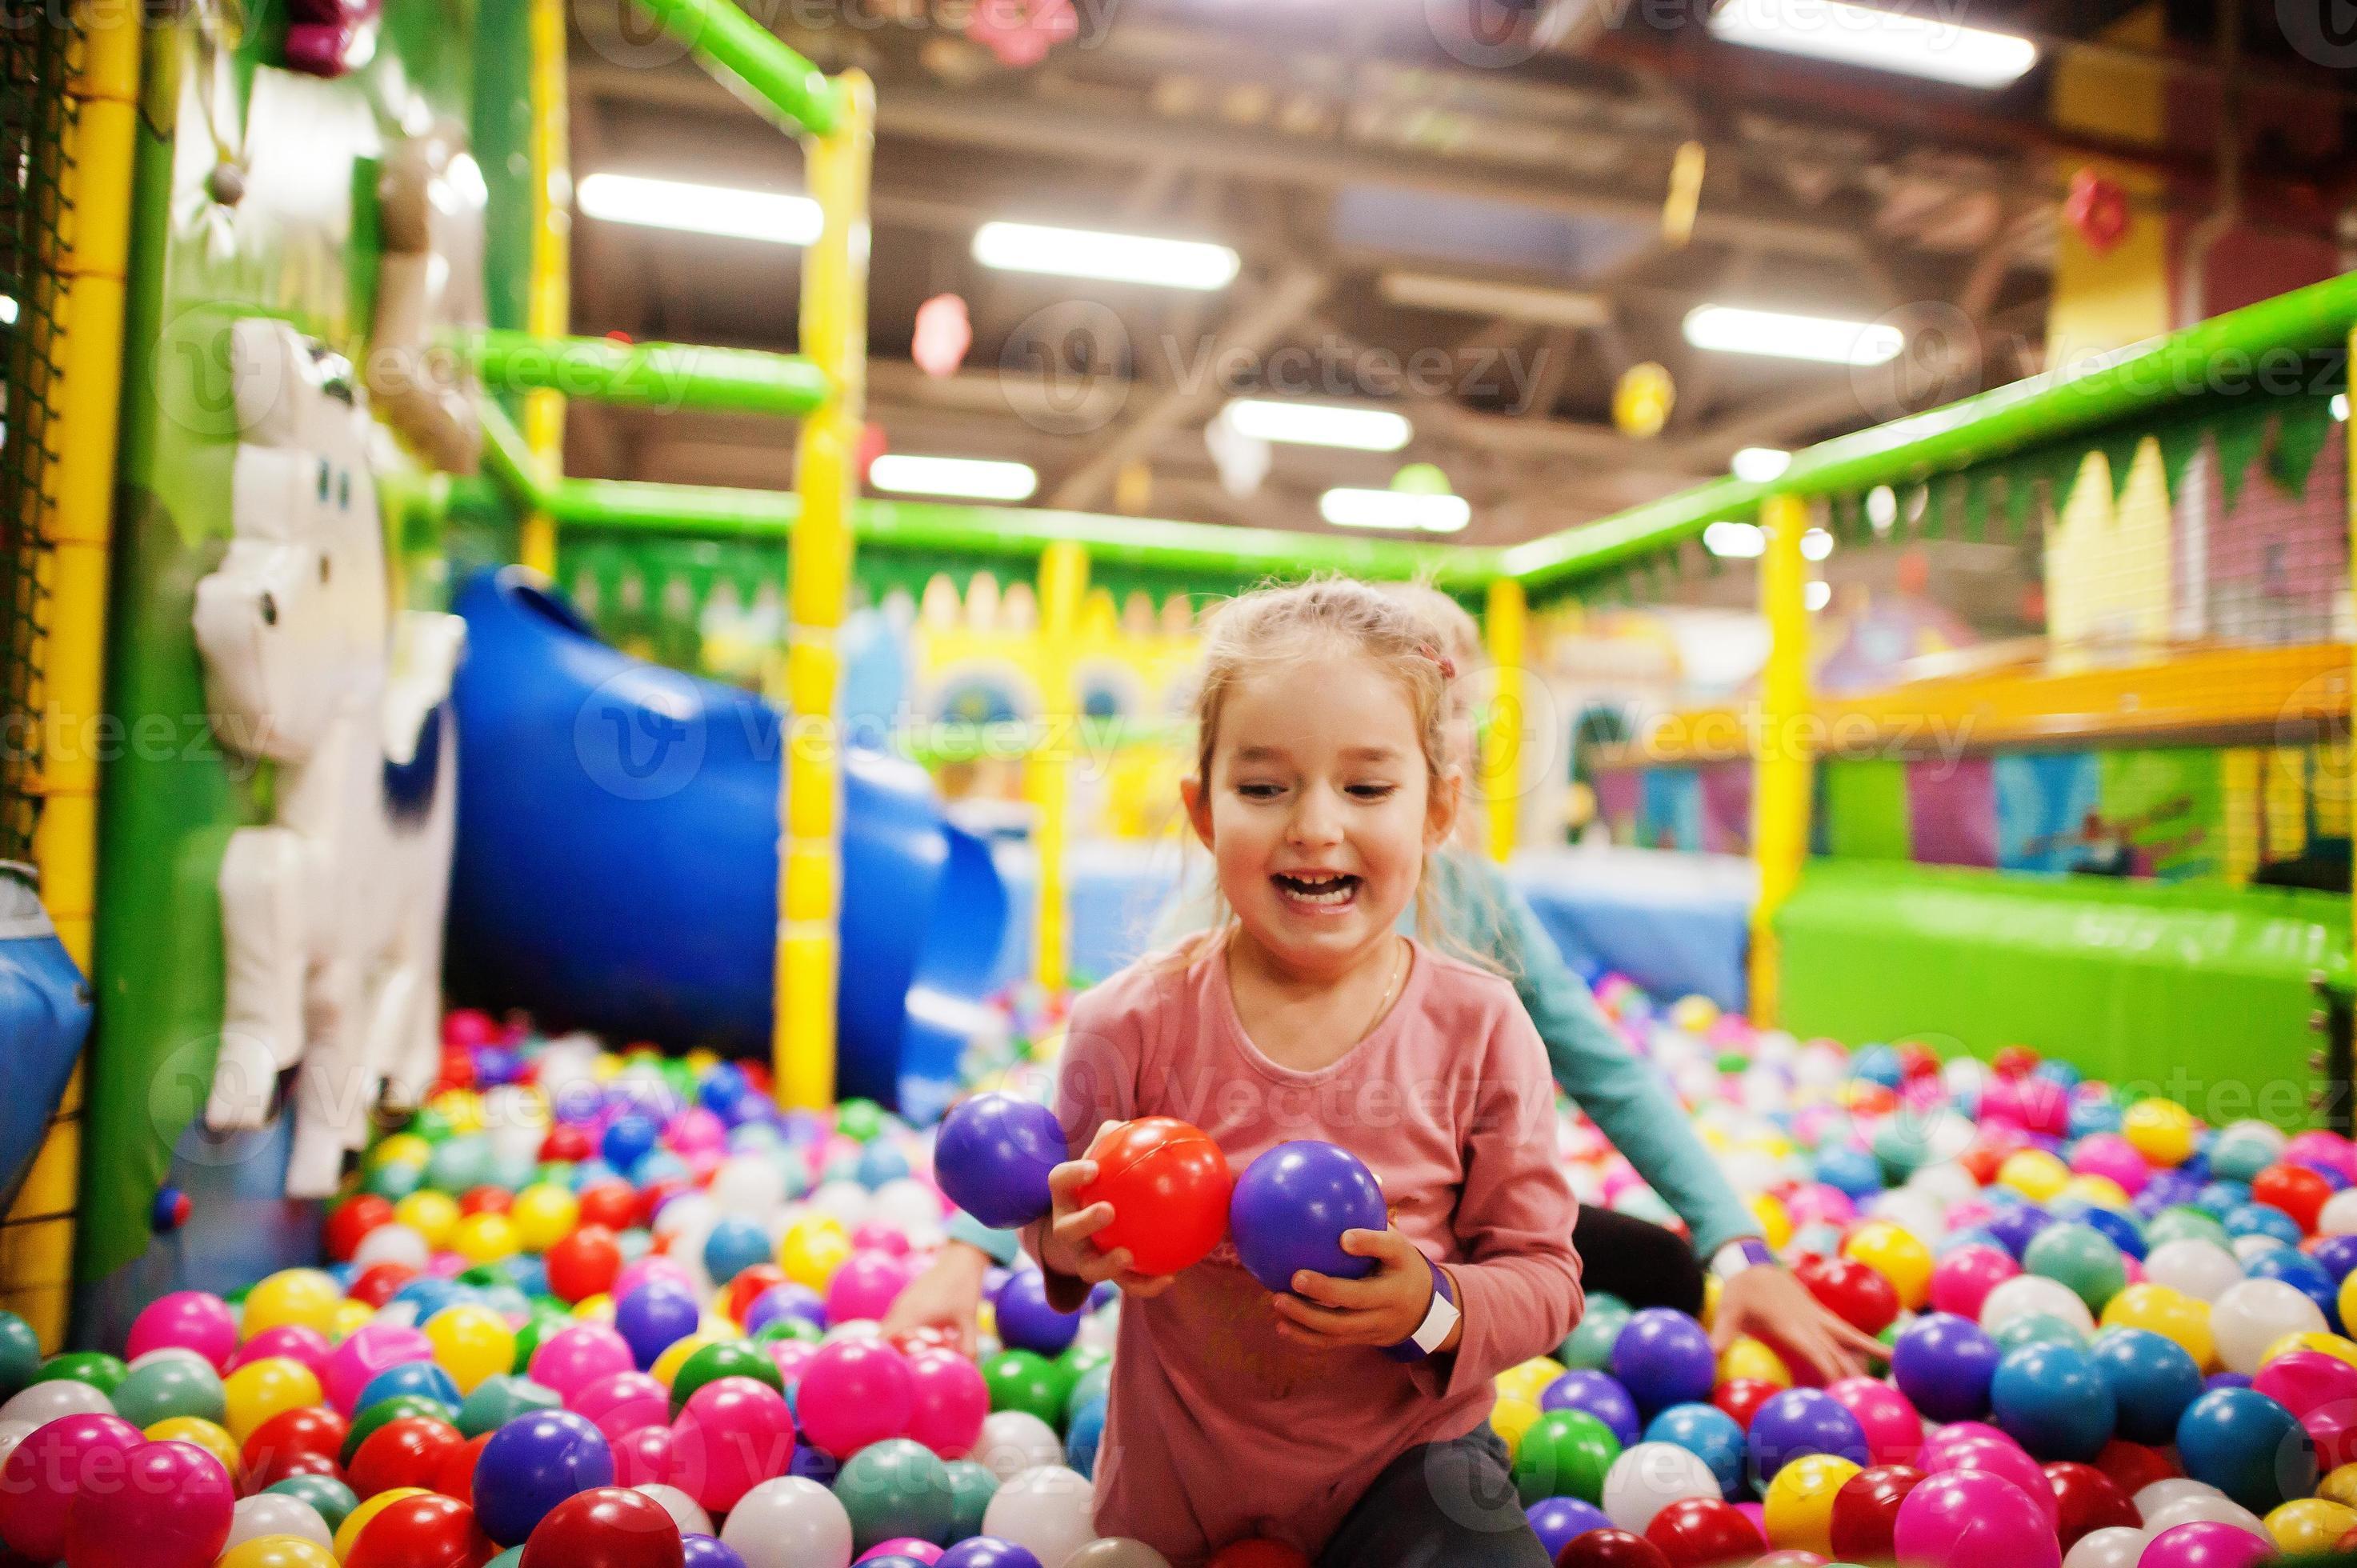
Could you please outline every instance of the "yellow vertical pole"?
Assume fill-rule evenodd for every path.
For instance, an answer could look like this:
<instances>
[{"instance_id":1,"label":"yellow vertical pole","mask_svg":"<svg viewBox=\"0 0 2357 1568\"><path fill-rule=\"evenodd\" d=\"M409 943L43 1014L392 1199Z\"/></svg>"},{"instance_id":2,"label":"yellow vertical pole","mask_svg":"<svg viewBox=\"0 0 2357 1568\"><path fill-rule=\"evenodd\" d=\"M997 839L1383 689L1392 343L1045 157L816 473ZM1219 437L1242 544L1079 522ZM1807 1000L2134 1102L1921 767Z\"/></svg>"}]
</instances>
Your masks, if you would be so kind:
<instances>
[{"instance_id":1,"label":"yellow vertical pole","mask_svg":"<svg viewBox=\"0 0 2357 1568\"><path fill-rule=\"evenodd\" d=\"M1763 506L1762 523L1768 541L1760 569L1761 607L1772 638L1762 681L1762 711L1754 783L1753 851L1760 882L1752 920L1749 972L1752 1015L1763 1025L1775 1023L1780 1010L1780 966L1773 918L1796 886L1808 852L1812 749L1806 732L1809 712L1809 618L1806 605L1806 567L1801 543L1809 523L1806 503L1792 496L1774 496Z\"/></svg>"},{"instance_id":2,"label":"yellow vertical pole","mask_svg":"<svg viewBox=\"0 0 2357 1568\"><path fill-rule=\"evenodd\" d=\"M526 302L527 330L544 338L564 336L570 331L569 285L570 188L565 0L530 0L532 128L531 138L533 229L531 275ZM545 485L562 478L565 408L561 393L540 389L526 394L522 432ZM521 564L554 579L557 566L554 521L545 512L534 510L522 521L519 544Z\"/></svg>"},{"instance_id":3,"label":"yellow vertical pole","mask_svg":"<svg viewBox=\"0 0 2357 1568\"><path fill-rule=\"evenodd\" d=\"M1039 582L1042 657L1039 699L1044 732L1028 758L1030 789L1038 813L1035 931L1035 974L1041 986L1060 989L1068 980L1069 940L1065 860L1069 824L1071 771L1082 756L1078 738L1080 706L1073 671L1082 605L1087 590L1088 559L1083 546L1069 541L1049 543L1041 555Z\"/></svg>"},{"instance_id":4,"label":"yellow vertical pole","mask_svg":"<svg viewBox=\"0 0 2357 1568\"><path fill-rule=\"evenodd\" d=\"M851 510L858 485L856 460L864 413L869 177L873 147L874 92L866 75L854 70L836 79L844 113L834 133L807 142L807 183L823 215L823 232L803 256L800 347L831 379L834 396L802 424L796 465L801 512L790 542L786 679L789 713L780 809L782 825L773 1052L779 1100L790 1107L822 1108L834 1101L840 886L839 633L848 603L852 552Z\"/></svg>"},{"instance_id":5,"label":"yellow vertical pole","mask_svg":"<svg viewBox=\"0 0 2357 1568\"><path fill-rule=\"evenodd\" d=\"M62 208L71 215L58 263L59 298L52 504L38 520L48 534L49 621L43 648L42 811L33 847L43 898L64 946L86 975L91 972L97 860L98 757L92 744L103 702L106 593L112 528L141 41L139 8L84 0L74 19L83 37L79 70L65 88L76 112ZM70 1301L79 1172L82 1075L79 1068L0 1233L0 1304L27 1318L48 1350L62 1343Z\"/></svg>"},{"instance_id":6,"label":"yellow vertical pole","mask_svg":"<svg viewBox=\"0 0 2357 1568\"><path fill-rule=\"evenodd\" d=\"M1518 837L1523 743L1527 706L1527 603L1521 581L1502 576L1491 583L1487 595L1485 631L1493 680L1491 705L1483 742L1481 781L1488 816L1487 842L1492 858L1502 863L1511 857Z\"/></svg>"}]
</instances>

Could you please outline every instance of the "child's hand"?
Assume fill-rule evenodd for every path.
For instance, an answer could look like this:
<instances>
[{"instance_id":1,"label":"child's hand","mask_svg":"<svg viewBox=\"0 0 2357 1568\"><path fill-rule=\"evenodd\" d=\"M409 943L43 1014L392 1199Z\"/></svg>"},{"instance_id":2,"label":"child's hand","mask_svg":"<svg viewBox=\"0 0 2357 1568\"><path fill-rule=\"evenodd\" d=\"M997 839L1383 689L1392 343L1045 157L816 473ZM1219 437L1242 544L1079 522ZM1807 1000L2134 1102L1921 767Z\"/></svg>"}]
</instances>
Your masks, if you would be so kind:
<instances>
[{"instance_id":1,"label":"child's hand","mask_svg":"<svg viewBox=\"0 0 2357 1568\"><path fill-rule=\"evenodd\" d=\"M1177 1276L1146 1276L1132 1271L1133 1256L1125 1247L1104 1251L1089 1240L1113 1222L1115 1211L1109 1203L1080 1206L1079 1192L1098 1177L1097 1163L1081 1159L1061 1164L1050 1170L1049 1180L1053 1205L1039 1243L1039 1257L1044 1268L1095 1284L1111 1279L1125 1294L1147 1300L1164 1292Z\"/></svg>"},{"instance_id":2,"label":"child's hand","mask_svg":"<svg viewBox=\"0 0 2357 1568\"><path fill-rule=\"evenodd\" d=\"M1355 1230L1344 1232L1340 1244L1347 1254L1378 1260L1376 1272L1355 1282L1307 1271L1295 1274L1292 1293L1273 1296L1280 1335L1296 1343L1322 1348L1348 1346L1392 1347L1406 1339L1421 1326L1431 1306L1435 1288L1430 1267L1424 1254L1395 1228L1380 1231Z\"/></svg>"}]
</instances>

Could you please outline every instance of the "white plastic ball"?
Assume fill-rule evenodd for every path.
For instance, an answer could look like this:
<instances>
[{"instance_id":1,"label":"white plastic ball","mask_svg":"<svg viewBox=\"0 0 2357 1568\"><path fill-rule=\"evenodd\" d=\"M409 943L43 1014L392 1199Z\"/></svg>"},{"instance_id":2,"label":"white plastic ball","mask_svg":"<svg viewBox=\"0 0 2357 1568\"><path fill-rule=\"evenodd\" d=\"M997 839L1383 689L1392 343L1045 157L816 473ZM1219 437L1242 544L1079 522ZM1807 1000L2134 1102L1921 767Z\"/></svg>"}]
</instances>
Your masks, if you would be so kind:
<instances>
[{"instance_id":1,"label":"white plastic ball","mask_svg":"<svg viewBox=\"0 0 2357 1568\"><path fill-rule=\"evenodd\" d=\"M2221 1493L2212 1490L2206 1495L2185 1496L2173 1498L2144 1516L2146 1530L2154 1535L2179 1525L2199 1522L2215 1522L2230 1525L2265 1540L2272 1540L2261 1518Z\"/></svg>"},{"instance_id":2,"label":"white plastic ball","mask_svg":"<svg viewBox=\"0 0 2357 1568\"><path fill-rule=\"evenodd\" d=\"M1990 1333L2017 1317L2044 1313L2064 1320L2086 1334L2093 1333L2095 1320L2083 1299L2069 1287L2044 1276L2025 1273L2005 1280L1989 1292L1983 1304L1978 1325Z\"/></svg>"},{"instance_id":3,"label":"white plastic ball","mask_svg":"<svg viewBox=\"0 0 2357 1568\"><path fill-rule=\"evenodd\" d=\"M786 1201L786 1176L782 1165L764 1154L739 1154L722 1162L707 1192L715 1207L724 1213L767 1220Z\"/></svg>"},{"instance_id":4,"label":"white plastic ball","mask_svg":"<svg viewBox=\"0 0 2357 1568\"><path fill-rule=\"evenodd\" d=\"M2357 1234L2357 1187L2352 1187L2335 1193L2326 1201L2319 1213L2318 1226L2319 1232L2325 1235Z\"/></svg>"},{"instance_id":5,"label":"white plastic ball","mask_svg":"<svg viewBox=\"0 0 2357 1568\"><path fill-rule=\"evenodd\" d=\"M2273 1155L2280 1156L2288 1144L2288 1134L2268 1122L2246 1118L2233 1122L2220 1131L2221 1140L2228 1137L2252 1141L2264 1144Z\"/></svg>"},{"instance_id":6,"label":"white plastic ball","mask_svg":"<svg viewBox=\"0 0 2357 1568\"><path fill-rule=\"evenodd\" d=\"M11 1419L0 1422L0 1466L5 1466L8 1456L24 1438L38 1429L40 1423L30 1420Z\"/></svg>"},{"instance_id":7,"label":"white plastic ball","mask_svg":"<svg viewBox=\"0 0 2357 1568\"><path fill-rule=\"evenodd\" d=\"M362 1272L378 1264L391 1263L423 1272L431 1262L432 1250L425 1236L408 1225L391 1221L370 1230L358 1244L351 1261L356 1269Z\"/></svg>"},{"instance_id":8,"label":"white plastic ball","mask_svg":"<svg viewBox=\"0 0 2357 1568\"><path fill-rule=\"evenodd\" d=\"M1987 1063L1974 1058L1958 1056L1943 1064L1940 1076L1943 1086L1951 1095L1961 1099L1977 1093L1986 1083L1993 1073Z\"/></svg>"},{"instance_id":9,"label":"white plastic ball","mask_svg":"<svg viewBox=\"0 0 2357 1568\"><path fill-rule=\"evenodd\" d=\"M167 1359L180 1359L219 1375L213 1364L199 1353L187 1347L167 1346L147 1351L129 1361L126 1369L133 1370Z\"/></svg>"},{"instance_id":10,"label":"white plastic ball","mask_svg":"<svg viewBox=\"0 0 2357 1568\"><path fill-rule=\"evenodd\" d=\"M1065 1452L1061 1440L1045 1422L1026 1411L997 1411L985 1418L969 1457L990 1471L1002 1484L1025 1472L1059 1464Z\"/></svg>"},{"instance_id":11,"label":"white plastic ball","mask_svg":"<svg viewBox=\"0 0 2357 1568\"><path fill-rule=\"evenodd\" d=\"M1879 1193L1866 1206L1869 1215L1899 1226L1927 1246L1934 1245L1945 1233L1944 1211L1939 1201L1923 1192L1901 1188Z\"/></svg>"},{"instance_id":12,"label":"white plastic ball","mask_svg":"<svg viewBox=\"0 0 2357 1568\"><path fill-rule=\"evenodd\" d=\"M0 1406L0 1423L25 1421L38 1426L68 1415L116 1413L107 1395L87 1383L70 1379L55 1379L28 1385Z\"/></svg>"},{"instance_id":13,"label":"white plastic ball","mask_svg":"<svg viewBox=\"0 0 2357 1568\"><path fill-rule=\"evenodd\" d=\"M661 1482L638 1485L633 1489L656 1500L670 1513L683 1535L694 1534L711 1535L716 1532L709 1514L695 1499L680 1488Z\"/></svg>"},{"instance_id":14,"label":"white plastic ball","mask_svg":"<svg viewBox=\"0 0 2357 1568\"><path fill-rule=\"evenodd\" d=\"M1643 1441L1624 1450L1611 1464L1601 1488L1602 1509L1616 1526L1641 1535L1663 1509L1687 1498L1720 1499L1723 1494L1711 1468L1699 1455L1673 1443Z\"/></svg>"},{"instance_id":15,"label":"white plastic ball","mask_svg":"<svg viewBox=\"0 0 2357 1568\"><path fill-rule=\"evenodd\" d=\"M874 1319L849 1319L831 1326L822 1336L821 1344L831 1344L847 1340L869 1341L881 1339L883 1332L881 1322Z\"/></svg>"},{"instance_id":16,"label":"white plastic ball","mask_svg":"<svg viewBox=\"0 0 2357 1568\"><path fill-rule=\"evenodd\" d=\"M1063 1565L1082 1548L1095 1539L1092 1486L1087 1478L1059 1464L1028 1469L1006 1480L989 1501L983 1519L983 1533L1028 1549L1043 1564Z\"/></svg>"},{"instance_id":17,"label":"white plastic ball","mask_svg":"<svg viewBox=\"0 0 2357 1568\"><path fill-rule=\"evenodd\" d=\"M840 1500L829 1489L806 1477L786 1477L763 1481L748 1492L730 1511L718 1538L743 1558L748 1568L846 1568L853 1556L854 1534L851 1520Z\"/></svg>"},{"instance_id":18,"label":"white plastic ball","mask_svg":"<svg viewBox=\"0 0 2357 1568\"><path fill-rule=\"evenodd\" d=\"M222 1551L246 1541L276 1535L296 1535L324 1548L332 1546L332 1533L317 1509L298 1497L266 1491L239 1499L234 1505L231 1527Z\"/></svg>"},{"instance_id":19,"label":"white plastic ball","mask_svg":"<svg viewBox=\"0 0 2357 1568\"><path fill-rule=\"evenodd\" d=\"M909 1176L885 1182L870 1195L869 1219L910 1236L941 1231L945 1217L943 1200L927 1183Z\"/></svg>"},{"instance_id":20,"label":"white plastic ball","mask_svg":"<svg viewBox=\"0 0 2357 1568\"><path fill-rule=\"evenodd\" d=\"M2222 1496L2216 1488L2190 1477L2171 1477L2152 1482L2136 1491L2131 1499L2140 1517L2147 1517L2171 1501L2189 1497Z\"/></svg>"},{"instance_id":21,"label":"white plastic ball","mask_svg":"<svg viewBox=\"0 0 2357 1568\"><path fill-rule=\"evenodd\" d=\"M1168 1559L1146 1543L1128 1538L1101 1538L1080 1548L1065 1560L1064 1568L1169 1568Z\"/></svg>"},{"instance_id":22,"label":"white plastic ball","mask_svg":"<svg viewBox=\"0 0 2357 1568\"><path fill-rule=\"evenodd\" d=\"M492 1088L483 1095L483 1120L495 1155L507 1161L534 1160L552 1123L547 1101L539 1094L521 1085L508 1084Z\"/></svg>"},{"instance_id":23,"label":"white plastic ball","mask_svg":"<svg viewBox=\"0 0 2357 1568\"><path fill-rule=\"evenodd\" d=\"M2263 1233L2252 1233L2233 1238L2231 1244L2233 1252L2240 1263L2246 1268L2269 1252L2284 1248L2286 1244L2277 1237Z\"/></svg>"},{"instance_id":24,"label":"white plastic ball","mask_svg":"<svg viewBox=\"0 0 2357 1568\"><path fill-rule=\"evenodd\" d=\"M1075 1342L1092 1349L1100 1349L1110 1355L1114 1348L1119 1325L1119 1305L1115 1302L1084 1318L1076 1334Z\"/></svg>"},{"instance_id":25,"label":"white plastic ball","mask_svg":"<svg viewBox=\"0 0 2357 1568\"><path fill-rule=\"evenodd\" d=\"M722 1216L712 1197L702 1192L689 1191L669 1198L654 1217L651 1230L655 1235L676 1239L707 1235ZM672 1251L677 1253L681 1249L675 1244Z\"/></svg>"},{"instance_id":26,"label":"white plastic ball","mask_svg":"<svg viewBox=\"0 0 2357 1568\"><path fill-rule=\"evenodd\" d=\"M2220 1294L2244 1278L2243 1265L2229 1250L2201 1237L2186 1237L2168 1241L2151 1251L2144 1264L2146 1279L2205 1302L2214 1302Z\"/></svg>"},{"instance_id":27,"label":"white plastic ball","mask_svg":"<svg viewBox=\"0 0 2357 1568\"><path fill-rule=\"evenodd\" d=\"M866 1188L853 1181L838 1180L823 1183L813 1191L806 1201L809 1210L835 1218L847 1229L856 1229L871 1218L872 1196Z\"/></svg>"},{"instance_id":28,"label":"white plastic ball","mask_svg":"<svg viewBox=\"0 0 2357 1568\"><path fill-rule=\"evenodd\" d=\"M1905 1190L1919 1192L1944 1207L1972 1199L1980 1190L1970 1171L1959 1164L1944 1162L1921 1167L1910 1176L1905 1184Z\"/></svg>"},{"instance_id":29,"label":"white plastic ball","mask_svg":"<svg viewBox=\"0 0 2357 1568\"><path fill-rule=\"evenodd\" d=\"M2129 1527L2107 1527L2082 1536L2063 1559L2062 1568L2135 1568L2150 1537L2144 1530Z\"/></svg>"},{"instance_id":30,"label":"white plastic ball","mask_svg":"<svg viewBox=\"0 0 2357 1568\"><path fill-rule=\"evenodd\" d=\"M2328 1323L2316 1303L2294 1286L2275 1279L2245 1279L2226 1289L2211 1305L2211 1326L2221 1362L2230 1370L2255 1375L2266 1348L2286 1335L2302 1332L2328 1332Z\"/></svg>"}]
</instances>

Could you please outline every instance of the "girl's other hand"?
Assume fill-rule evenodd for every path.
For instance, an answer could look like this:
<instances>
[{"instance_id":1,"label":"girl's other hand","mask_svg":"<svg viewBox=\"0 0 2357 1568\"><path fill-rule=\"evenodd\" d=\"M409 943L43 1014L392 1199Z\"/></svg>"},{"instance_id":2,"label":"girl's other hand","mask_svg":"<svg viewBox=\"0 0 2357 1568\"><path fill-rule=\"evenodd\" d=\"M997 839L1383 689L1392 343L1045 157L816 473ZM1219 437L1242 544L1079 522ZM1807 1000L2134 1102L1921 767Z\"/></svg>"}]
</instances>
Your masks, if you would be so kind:
<instances>
[{"instance_id":1,"label":"girl's other hand","mask_svg":"<svg viewBox=\"0 0 2357 1568\"><path fill-rule=\"evenodd\" d=\"M1409 1338L1421 1326L1431 1307L1435 1289L1430 1267L1424 1254L1396 1229L1380 1231L1355 1230L1344 1232L1340 1244L1345 1253L1377 1260L1376 1272L1360 1280L1348 1280L1306 1271L1294 1275L1291 1293L1273 1295L1280 1336L1297 1344L1329 1348L1345 1346L1391 1347Z\"/></svg>"},{"instance_id":2,"label":"girl's other hand","mask_svg":"<svg viewBox=\"0 0 2357 1568\"><path fill-rule=\"evenodd\" d=\"M1725 1282L1713 1322L1713 1350L1722 1353L1740 1337L1750 1336L1769 1345L1783 1358L1799 1382L1818 1386L1865 1372L1869 1360L1888 1358L1888 1348L1824 1306L1787 1268L1764 1262L1744 1270Z\"/></svg>"},{"instance_id":3,"label":"girl's other hand","mask_svg":"<svg viewBox=\"0 0 2357 1568\"><path fill-rule=\"evenodd\" d=\"M944 1244L935 1261L898 1295L883 1321L883 1334L888 1339L920 1327L943 1327L956 1336L957 1349L971 1359L977 1353L977 1313L983 1293L983 1282L992 1260L977 1247L953 1240Z\"/></svg>"},{"instance_id":4,"label":"girl's other hand","mask_svg":"<svg viewBox=\"0 0 2357 1568\"><path fill-rule=\"evenodd\" d=\"M1147 1300L1163 1293L1176 1275L1146 1276L1133 1271L1134 1257L1125 1247L1104 1251L1090 1240L1112 1223L1115 1214L1111 1205L1103 1202L1082 1206L1078 1194L1098 1176L1098 1165L1092 1160L1064 1162L1051 1169L1049 1179L1053 1206L1040 1239L1039 1254L1043 1267L1093 1285L1109 1280L1126 1294Z\"/></svg>"}]
</instances>

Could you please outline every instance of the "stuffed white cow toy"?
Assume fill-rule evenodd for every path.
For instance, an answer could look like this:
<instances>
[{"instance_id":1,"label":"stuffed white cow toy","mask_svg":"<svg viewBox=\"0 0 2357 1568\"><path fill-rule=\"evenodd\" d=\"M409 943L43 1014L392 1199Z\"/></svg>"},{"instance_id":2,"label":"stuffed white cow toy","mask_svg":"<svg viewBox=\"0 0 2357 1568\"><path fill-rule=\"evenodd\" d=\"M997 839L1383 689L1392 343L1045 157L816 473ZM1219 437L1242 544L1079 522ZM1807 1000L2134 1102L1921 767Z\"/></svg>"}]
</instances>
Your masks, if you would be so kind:
<instances>
[{"instance_id":1,"label":"stuffed white cow toy","mask_svg":"<svg viewBox=\"0 0 2357 1568\"><path fill-rule=\"evenodd\" d=\"M219 873L227 958L227 997L219 1062L205 1117L219 1132L261 1127L274 1112L278 1074L297 1066L289 1196L323 1197L335 1190L346 1153L361 1146L381 1098L409 1105L429 1086L438 1063L439 970L454 817L456 735L445 702L464 636L455 616L392 612L383 532L371 476L371 423L350 364L282 322L249 318L232 327L232 374L242 440L233 462L233 539L219 568L197 585L194 624L214 730L227 749L276 763L274 823L234 832Z\"/></svg>"}]
</instances>

